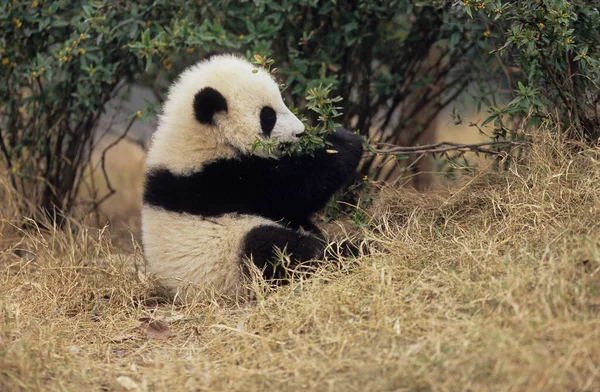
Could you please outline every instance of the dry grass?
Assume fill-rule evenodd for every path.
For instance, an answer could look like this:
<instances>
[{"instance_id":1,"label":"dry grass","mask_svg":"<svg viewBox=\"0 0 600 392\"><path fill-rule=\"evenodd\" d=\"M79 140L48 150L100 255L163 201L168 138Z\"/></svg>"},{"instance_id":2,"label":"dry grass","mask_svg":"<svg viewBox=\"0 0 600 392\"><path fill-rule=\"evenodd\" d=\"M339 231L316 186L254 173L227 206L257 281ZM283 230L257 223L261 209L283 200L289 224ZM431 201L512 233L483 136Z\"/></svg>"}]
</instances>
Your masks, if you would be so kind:
<instances>
[{"instance_id":1,"label":"dry grass","mask_svg":"<svg viewBox=\"0 0 600 392\"><path fill-rule=\"evenodd\" d=\"M321 271L317 276L266 295L259 291L255 300L233 305L203 299L182 307L152 301L153 286L134 267L141 264L140 252L120 256L111 246L108 234L71 223L68 230L49 235L21 232L6 223L15 218L5 214L3 236L22 239L17 246L31 252L4 251L0 256L0 390L128 390L132 391L189 390L296 390L375 391L393 390L508 391L600 391L600 149L566 155L563 143L546 139L535 144L530 161L502 174L481 172L456 190L422 195L408 190L383 188L368 235L382 251L361 259L348 271ZM164 340L165 333L140 329L140 318L163 319L172 335Z\"/></svg>"}]
</instances>

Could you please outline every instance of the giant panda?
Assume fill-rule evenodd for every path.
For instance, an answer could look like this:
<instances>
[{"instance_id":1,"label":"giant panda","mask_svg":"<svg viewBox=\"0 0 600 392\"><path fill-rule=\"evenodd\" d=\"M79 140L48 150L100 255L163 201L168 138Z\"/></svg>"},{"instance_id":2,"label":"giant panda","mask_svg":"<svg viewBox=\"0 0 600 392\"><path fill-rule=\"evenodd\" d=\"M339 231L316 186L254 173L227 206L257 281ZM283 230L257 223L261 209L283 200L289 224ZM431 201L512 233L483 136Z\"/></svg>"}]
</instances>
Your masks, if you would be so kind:
<instances>
[{"instance_id":1,"label":"giant panda","mask_svg":"<svg viewBox=\"0 0 600 392\"><path fill-rule=\"evenodd\" d=\"M148 151L146 177L142 209L142 242L148 269L171 294L183 297L193 289L208 290L229 297L243 294L252 262L261 271L266 280L273 281L284 278L284 269L278 267L283 249L289 257L291 270L309 261L323 259L325 245L317 228L311 222L310 215L323 207L328 200L354 173L361 157L362 147L360 137L340 128L327 137L330 145L310 155L289 155L276 152L252 151L249 145L257 139L295 143L304 132L304 125L284 104L278 85L268 72L233 54L219 54L210 56L184 71L170 88Z\"/></svg>"}]
</instances>

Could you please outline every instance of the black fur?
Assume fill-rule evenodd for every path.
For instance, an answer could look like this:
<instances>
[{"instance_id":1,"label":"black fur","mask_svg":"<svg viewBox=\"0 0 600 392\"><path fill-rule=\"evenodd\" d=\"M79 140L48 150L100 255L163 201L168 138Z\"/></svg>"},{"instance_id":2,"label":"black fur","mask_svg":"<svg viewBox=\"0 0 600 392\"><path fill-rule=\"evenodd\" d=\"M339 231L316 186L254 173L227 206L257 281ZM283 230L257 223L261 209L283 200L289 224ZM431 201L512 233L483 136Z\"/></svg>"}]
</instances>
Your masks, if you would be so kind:
<instances>
[{"instance_id":1,"label":"black fur","mask_svg":"<svg viewBox=\"0 0 600 392\"><path fill-rule=\"evenodd\" d=\"M303 267L311 267L306 261L313 260L318 260L323 258L324 245L315 237L311 235L301 234L296 231L276 226L260 226L253 229L246 234L243 243L242 255L251 258L253 262L259 269L263 271L263 277L268 280L274 279L279 280L286 278L287 273L286 269L293 270L300 265ZM277 248L289 255L290 264L286 266L280 265L281 260L278 256L276 249Z\"/></svg>"},{"instance_id":2,"label":"black fur","mask_svg":"<svg viewBox=\"0 0 600 392\"><path fill-rule=\"evenodd\" d=\"M227 101L220 92L210 87L205 87L197 93L194 98L194 113L196 118L200 123L208 125L214 125L214 114L221 111L228 111Z\"/></svg>"},{"instance_id":3,"label":"black fur","mask_svg":"<svg viewBox=\"0 0 600 392\"><path fill-rule=\"evenodd\" d=\"M343 185L353 174L359 162L362 152L360 137L343 129L339 129L328 137L333 146L317 150L313 156L285 156L279 159L272 159L253 156L244 156L234 160L218 160L204 166L202 171L187 176L176 175L165 169L154 169L148 173L144 195L144 202L170 211L187 213L209 217L217 216L227 213L235 213L259 215L286 224L294 228L302 227L309 228L314 227L310 221L310 215L324 206L333 193ZM328 149L338 151L331 154Z\"/></svg>"},{"instance_id":4,"label":"black fur","mask_svg":"<svg viewBox=\"0 0 600 392\"><path fill-rule=\"evenodd\" d=\"M264 136L270 137L272 131L276 123L277 119L276 112L270 107L266 106L261 109L260 115L261 129Z\"/></svg>"}]
</instances>

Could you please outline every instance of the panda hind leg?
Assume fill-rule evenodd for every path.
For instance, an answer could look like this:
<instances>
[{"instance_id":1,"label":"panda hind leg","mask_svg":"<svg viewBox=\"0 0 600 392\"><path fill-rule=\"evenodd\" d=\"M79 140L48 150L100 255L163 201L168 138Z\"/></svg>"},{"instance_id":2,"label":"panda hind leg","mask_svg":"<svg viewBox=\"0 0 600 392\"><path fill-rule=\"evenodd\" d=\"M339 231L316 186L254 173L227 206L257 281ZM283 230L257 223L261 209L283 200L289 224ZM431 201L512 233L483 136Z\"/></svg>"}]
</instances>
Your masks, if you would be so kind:
<instances>
[{"instance_id":1,"label":"panda hind leg","mask_svg":"<svg viewBox=\"0 0 600 392\"><path fill-rule=\"evenodd\" d=\"M268 225L256 226L246 234L243 243L243 255L251 259L258 269L262 271L265 280L274 280L283 283L288 282L289 271L308 269L318 264L323 258L325 246L317 237L280 226ZM282 259L275 248L277 248L289 255L289 265L285 266L281 263Z\"/></svg>"}]
</instances>

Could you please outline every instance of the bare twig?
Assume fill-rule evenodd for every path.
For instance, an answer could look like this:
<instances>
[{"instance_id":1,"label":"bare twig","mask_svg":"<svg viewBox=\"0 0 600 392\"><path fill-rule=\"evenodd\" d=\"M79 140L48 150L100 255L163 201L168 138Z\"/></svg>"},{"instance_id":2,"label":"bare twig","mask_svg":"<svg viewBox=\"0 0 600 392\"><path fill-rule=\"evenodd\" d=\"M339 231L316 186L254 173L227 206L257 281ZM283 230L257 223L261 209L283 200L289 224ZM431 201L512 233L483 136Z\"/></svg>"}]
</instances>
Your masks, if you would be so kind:
<instances>
[{"instance_id":1,"label":"bare twig","mask_svg":"<svg viewBox=\"0 0 600 392\"><path fill-rule=\"evenodd\" d=\"M6 161L7 167L11 173L10 179L13 186L15 190L18 190L16 182L13 174L12 157L7 148L4 142L4 138L2 133L2 129L0 127L0 149L2 152L4 156Z\"/></svg>"},{"instance_id":2,"label":"bare twig","mask_svg":"<svg viewBox=\"0 0 600 392\"><path fill-rule=\"evenodd\" d=\"M134 116L130 121L127 126L124 132L115 140L111 143L103 150L101 158L101 166L104 178L108 189L108 193L96 202L94 202L92 207L88 213L96 209L106 200L113 195L116 191L112 186L108 175L106 171L106 155L109 150L115 146L121 141L125 139L133 124L136 120L138 118Z\"/></svg>"},{"instance_id":3,"label":"bare twig","mask_svg":"<svg viewBox=\"0 0 600 392\"><path fill-rule=\"evenodd\" d=\"M468 144L449 142L443 142L432 144L417 146L401 146L385 143L376 143L378 145L390 148L385 149L379 149L371 147L369 149L371 152L379 154L402 154L406 155L413 154L432 154L453 151L468 151L496 155L502 154L502 152L492 150L484 147L487 147L503 145L516 146L520 146L524 144L522 143L511 141L492 141L486 142L472 144Z\"/></svg>"}]
</instances>

